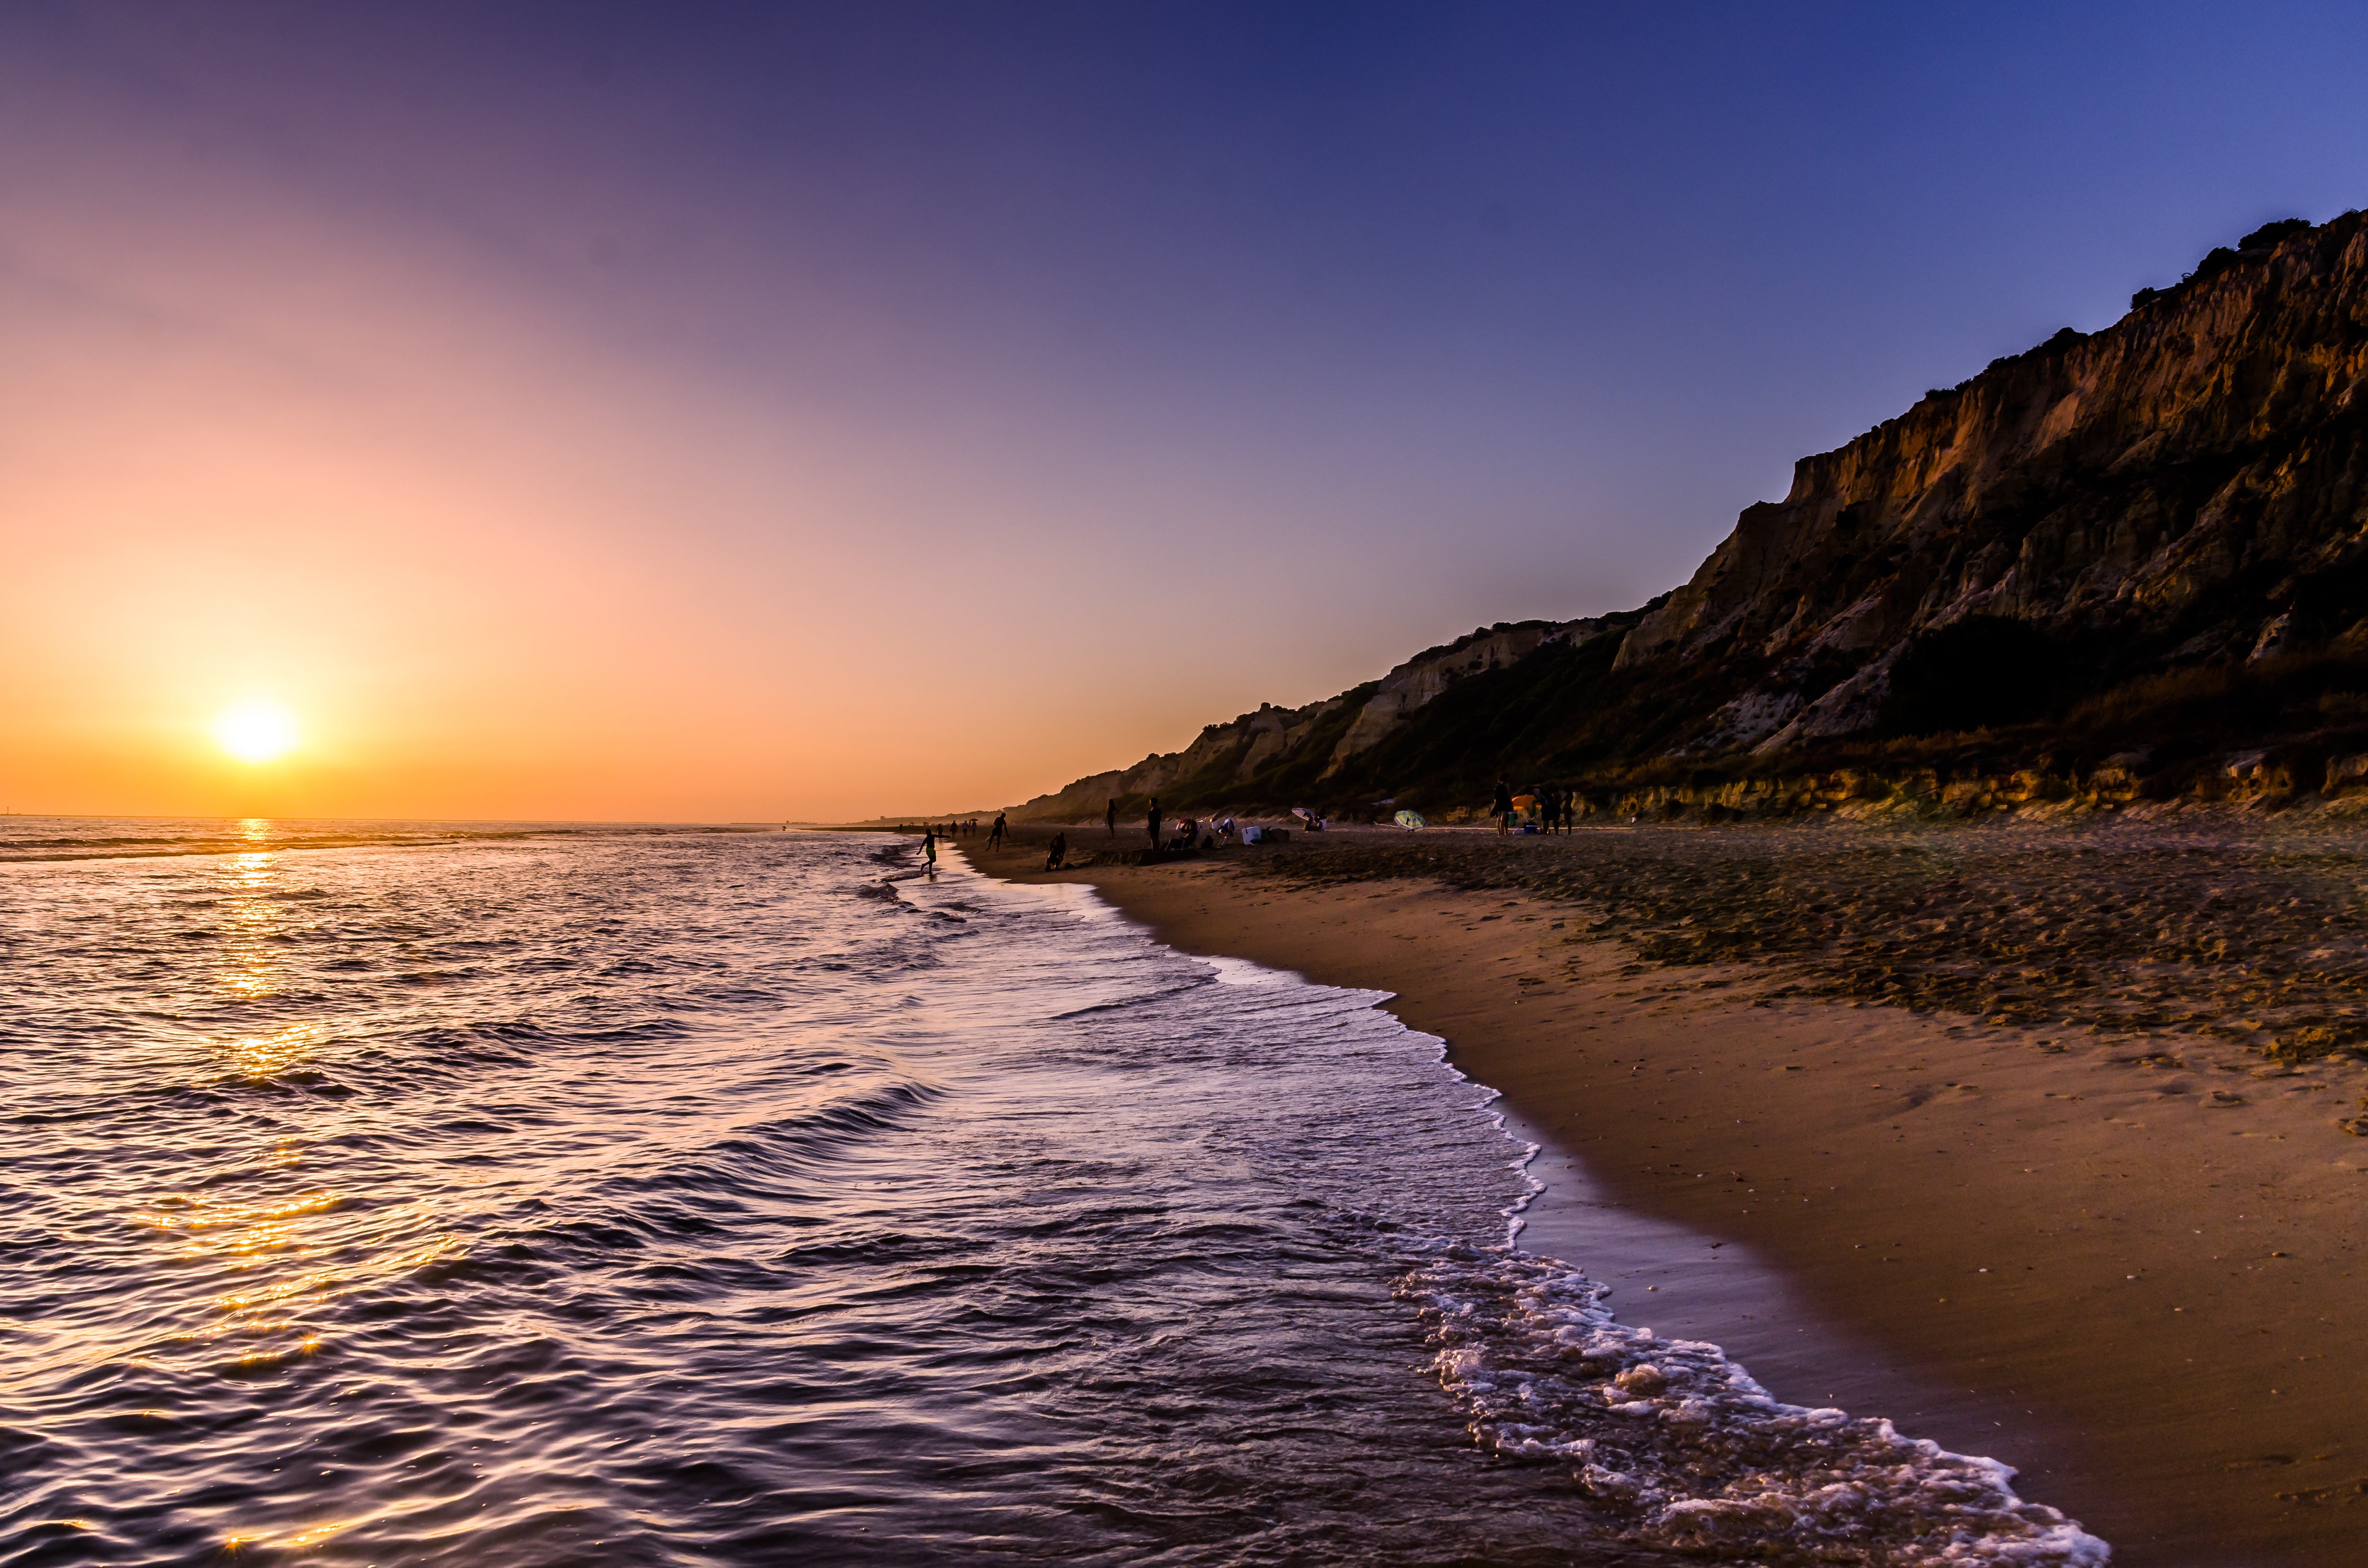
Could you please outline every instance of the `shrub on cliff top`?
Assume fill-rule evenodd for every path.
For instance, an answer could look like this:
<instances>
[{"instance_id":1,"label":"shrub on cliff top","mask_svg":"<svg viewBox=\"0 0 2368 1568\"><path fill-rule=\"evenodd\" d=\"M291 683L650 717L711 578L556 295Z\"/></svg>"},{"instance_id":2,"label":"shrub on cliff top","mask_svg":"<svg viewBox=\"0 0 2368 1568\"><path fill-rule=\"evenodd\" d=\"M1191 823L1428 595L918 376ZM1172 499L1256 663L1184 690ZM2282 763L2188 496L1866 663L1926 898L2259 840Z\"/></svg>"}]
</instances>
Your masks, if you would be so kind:
<instances>
[{"instance_id":1,"label":"shrub on cliff top","mask_svg":"<svg viewBox=\"0 0 2368 1568\"><path fill-rule=\"evenodd\" d=\"M2255 255L2271 248L2295 235L2312 232L2315 226L2305 219L2292 218L2267 222L2243 237L2235 249L2223 245L2211 250L2192 271L2182 276L2179 288L2209 278ZM2137 290L2131 298L2132 309L2140 308L2175 290L2147 288Z\"/></svg>"},{"instance_id":2,"label":"shrub on cliff top","mask_svg":"<svg viewBox=\"0 0 2368 1568\"><path fill-rule=\"evenodd\" d=\"M2193 270L2184 276L2181 280L2182 286L2210 278L2237 263L2239 259L2237 253L2226 246L2219 246L2208 253Z\"/></svg>"},{"instance_id":3,"label":"shrub on cliff top","mask_svg":"<svg viewBox=\"0 0 2368 1568\"><path fill-rule=\"evenodd\" d=\"M2314 226L2307 221L2297 217L2267 222L2239 240L2239 251L2249 251L2272 247L2293 235L2309 231Z\"/></svg>"}]
</instances>

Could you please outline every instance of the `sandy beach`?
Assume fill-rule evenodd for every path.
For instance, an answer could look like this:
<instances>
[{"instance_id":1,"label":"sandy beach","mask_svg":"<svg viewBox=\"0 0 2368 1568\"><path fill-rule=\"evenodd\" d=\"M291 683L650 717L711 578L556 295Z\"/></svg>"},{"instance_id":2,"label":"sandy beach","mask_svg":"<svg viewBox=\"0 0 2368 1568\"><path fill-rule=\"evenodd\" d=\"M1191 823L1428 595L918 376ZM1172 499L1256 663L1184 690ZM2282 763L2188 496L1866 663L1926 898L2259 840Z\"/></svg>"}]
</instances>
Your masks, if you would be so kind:
<instances>
[{"instance_id":1,"label":"sandy beach","mask_svg":"<svg viewBox=\"0 0 2368 1568\"><path fill-rule=\"evenodd\" d=\"M2024 1495L2074 1514L2135 1566L2368 1562L2368 1370L2355 1350L2368 1328L2360 1244L2368 1201L2368 1139L2347 1135L2367 1077L2350 1042L2357 960L2354 859L2340 840L2234 846L2167 826L2159 841L2052 835L1925 840L1834 830L1645 830L1504 845L1474 834L1332 835L1320 846L1069 870L1179 949L1245 957L1329 983L1383 991L1407 1025L1443 1037L1458 1067L1503 1092L1518 1123L1547 1144L1535 1167L1550 1185L1525 1241L1616 1282L1622 1318L1726 1343L1780 1398L1890 1415L1918 1436L2016 1464ZM1030 829L1000 853L961 847L985 871L1037 881L1049 830ZM2105 940L2062 910L2114 911ZM1099 825L1069 831L1076 851L1105 847Z\"/></svg>"}]
</instances>

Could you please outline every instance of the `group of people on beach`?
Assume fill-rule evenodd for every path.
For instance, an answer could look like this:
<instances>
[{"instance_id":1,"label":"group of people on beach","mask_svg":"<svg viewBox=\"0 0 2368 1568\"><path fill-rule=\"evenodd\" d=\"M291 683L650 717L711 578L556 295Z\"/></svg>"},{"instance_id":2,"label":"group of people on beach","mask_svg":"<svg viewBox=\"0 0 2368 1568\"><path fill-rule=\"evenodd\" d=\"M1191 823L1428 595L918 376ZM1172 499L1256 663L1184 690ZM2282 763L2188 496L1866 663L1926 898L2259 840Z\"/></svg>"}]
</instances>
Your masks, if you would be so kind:
<instances>
[{"instance_id":1,"label":"group of people on beach","mask_svg":"<svg viewBox=\"0 0 2368 1568\"><path fill-rule=\"evenodd\" d=\"M1201 846L1202 837L1199 822L1190 818L1176 820L1168 824L1173 841L1162 843L1163 824L1167 823L1156 796L1148 798L1145 823L1146 837L1151 850L1195 848ZM1113 835L1115 829L1116 802L1112 800L1106 814L1106 823Z\"/></svg>"},{"instance_id":2,"label":"group of people on beach","mask_svg":"<svg viewBox=\"0 0 2368 1568\"><path fill-rule=\"evenodd\" d=\"M900 825L896 831L903 833L916 832L940 839L950 839L976 835L981 830L975 819L925 824L918 826ZM996 825L1001 826L1003 820L999 815Z\"/></svg>"},{"instance_id":3,"label":"group of people on beach","mask_svg":"<svg viewBox=\"0 0 2368 1568\"><path fill-rule=\"evenodd\" d=\"M925 824L921 830L923 836L921 850L927 873L933 879L937 864L939 845L942 839L973 836L981 831L975 819ZM1008 814L999 812L986 831L988 849L996 849L1002 846L1008 834ZM1055 862L1064 846L1064 835L1055 835ZM1059 869L1056 863L1048 865L1048 869Z\"/></svg>"},{"instance_id":4,"label":"group of people on beach","mask_svg":"<svg viewBox=\"0 0 2368 1568\"><path fill-rule=\"evenodd\" d=\"M1144 822L1146 839L1154 850L1163 847L1162 835L1163 825L1167 825L1177 840L1173 847L1198 844L1201 836L1199 824L1190 818L1172 822L1165 816L1157 796L1148 796ZM1106 837L1114 838L1117 835L1119 803L1117 798L1109 798L1106 804L1105 820Z\"/></svg>"},{"instance_id":5,"label":"group of people on beach","mask_svg":"<svg viewBox=\"0 0 2368 1568\"><path fill-rule=\"evenodd\" d=\"M1490 812L1500 836L1515 833L1526 814L1545 833L1568 833L1575 830L1578 801L1577 791L1554 781L1533 786L1524 794L1517 794L1508 775L1500 775L1494 789ZM1144 827L1151 850L1197 848L1202 842L1201 824L1190 818L1168 824L1156 795L1147 799ZM939 839L974 835L981 831L976 819L929 825L923 830L922 854L928 873L934 877ZM1064 869L1067 846L1065 832L1056 833L1048 846L1046 870ZM998 813L986 831L988 849L1000 849L1010 835L1007 813ZM1116 837L1119 801L1110 797L1104 813L1106 836ZM1230 841L1235 832L1230 816L1212 827L1210 837ZM1172 826L1173 843L1163 843L1163 825Z\"/></svg>"},{"instance_id":6,"label":"group of people on beach","mask_svg":"<svg viewBox=\"0 0 2368 1568\"><path fill-rule=\"evenodd\" d=\"M1532 786L1525 797L1516 795L1508 775L1500 775L1494 790L1491 812L1500 836L1514 833L1524 812L1516 801L1526 797L1532 803L1529 810L1542 831L1568 833L1575 830L1578 800L1577 792L1555 782Z\"/></svg>"}]
</instances>

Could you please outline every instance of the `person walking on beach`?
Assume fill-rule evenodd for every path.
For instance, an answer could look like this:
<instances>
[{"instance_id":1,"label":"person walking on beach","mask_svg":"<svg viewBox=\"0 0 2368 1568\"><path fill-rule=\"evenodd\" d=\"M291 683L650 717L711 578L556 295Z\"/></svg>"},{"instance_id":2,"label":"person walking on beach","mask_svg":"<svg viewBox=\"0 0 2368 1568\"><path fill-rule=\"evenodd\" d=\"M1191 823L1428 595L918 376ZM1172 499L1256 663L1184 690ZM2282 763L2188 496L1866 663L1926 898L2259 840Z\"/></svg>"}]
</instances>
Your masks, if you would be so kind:
<instances>
[{"instance_id":1,"label":"person walking on beach","mask_svg":"<svg viewBox=\"0 0 2368 1568\"><path fill-rule=\"evenodd\" d=\"M1046 867L1047 871L1064 869L1065 858L1065 832L1055 833L1049 847Z\"/></svg>"},{"instance_id":2,"label":"person walking on beach","mask_svg":"<svg viewBox=\"0 0 2368 1568\"><path fill-rule=\"evenodd\" d=\"M1111 798L1108 801L1106 812L1106 836L1114 837L1117 813L1115 798Z\"/></svg>"},{"instance_id":3,"label":"person walking on beach","mask_svg":"<svg viewBox=\"0 0 2368 1568\"><path fill-rule=\"evenodd\" d=\"M1147 832L1150 846L1155 851L1158 849L1162 817L1162 813L1156 795L1149 799L1147 816Z\"/></svg>"},{"instance_id":4,"label":"person walking on beach","mask_svg":"<svg viewBox=\"0 0 2368 1568\"><path fill-rule=\"evenodd\" d=\"M988 846L990 849L999 848L1007 836L1007 819L1005 814L999 812L991 826L988 837Z\"/></svg>"},{"instance_id":5,"label":"person walking on beach","mask_svg":"<svg viewBox=\"0 0 2368 1568\"><path fill-rule=\"evenodd\" d=\"M1508 777L1501 774L1495 787L1492 806L1492 813L1496 820L1499 835L1509 835L1512 813L1512 795Z\"/></svg>"},{"instance_id":6,"label":"person walking on beach","mask_svg":"<svg viewBox=\"0 0 2368 1568\"><path fill-rule=\"evenodd\" d=\"M922 850L925 861L925 869L929 879L933 881L937 865L939 834L933 825L925 830Z\"/></svg>"}]
</instances>

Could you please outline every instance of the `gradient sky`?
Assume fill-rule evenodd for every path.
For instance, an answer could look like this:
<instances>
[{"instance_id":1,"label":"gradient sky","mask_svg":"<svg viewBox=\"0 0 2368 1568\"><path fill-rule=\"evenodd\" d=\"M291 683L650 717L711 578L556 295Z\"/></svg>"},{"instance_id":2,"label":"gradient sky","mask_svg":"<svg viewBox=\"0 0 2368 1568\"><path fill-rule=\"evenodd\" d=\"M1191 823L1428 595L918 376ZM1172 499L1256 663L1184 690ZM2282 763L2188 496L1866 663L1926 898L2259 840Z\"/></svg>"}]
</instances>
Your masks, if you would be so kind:
<instances>
[{"instance_id":1,"label":"gradient sky","mask_svg":"<svg viewBox=\"0 0 2368 1568\"><path fill-rule=\"evenodd\" d=\"M2368 12L2354 6L601 5L10 5L0 23L0 807L22 812L747 820L986 807L1188 742L1203 722L1332 693L1482 622L1627 608L1685 578L1748 503L1782 493L1792 465L2066 324L2092 330L2263 220L2368 205ZM208 736L215 714L252 697L291 709L307 742L278 764L235 764Z\"/></svg>"}]
</instances>

